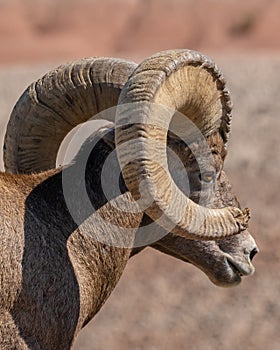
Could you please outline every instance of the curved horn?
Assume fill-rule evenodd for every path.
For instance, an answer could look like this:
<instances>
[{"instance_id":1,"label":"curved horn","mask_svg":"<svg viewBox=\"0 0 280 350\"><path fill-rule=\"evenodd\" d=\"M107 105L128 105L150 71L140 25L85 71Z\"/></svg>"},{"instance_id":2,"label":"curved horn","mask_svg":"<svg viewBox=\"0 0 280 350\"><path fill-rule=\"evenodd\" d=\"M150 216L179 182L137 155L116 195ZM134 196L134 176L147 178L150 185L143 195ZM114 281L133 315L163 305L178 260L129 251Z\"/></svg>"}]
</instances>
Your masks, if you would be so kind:
<instances>
[{"instance_id":1,"label":"curved horn","mask_svg":"<svg viewBox=\"0 0 280 350\"><path fill-rule=\"evenodd\" d=\"M120 92L129 77L136 67L135 63L120 59L106 58L87 58L67 64L59 66L31 84L20 97L13 110L7 128L4 146L4 162L6 171L13 173L27 173L45 170L55 167L57 152L62 141L69 131L79 124L84 122L98 113L109 108L117 105Z\"/></svg>"},{"instance_id":2,"label":"curved horn","mask_svg":"<svg viewBox=\"0 0 280 350\"><path fill-rule=\"evenodd\" d=\"M145 211L152 219L174 233L192 239L216 239L235 234L246 228L250 215L248 209L241 210L237 208L209 209L195 204L180 191L172 179L168 171L166 151L167 132L172 118L171 112L160 115L154 111L154 104L167 106L186 115L197 125L204 136L208 136L218 130L227 142L231 118L231 105L229 93L225 86L225 82L221 72L212 60L196 52L187 50L178 50L158 53L139 65L127 82L121 93L119 102L120 107L116 117L116 148L124 179L134 198L150 204ZM154 147L160 140L163 146ZM128 141L130 146L124 146Z\"/></svg>"}]
</instances>

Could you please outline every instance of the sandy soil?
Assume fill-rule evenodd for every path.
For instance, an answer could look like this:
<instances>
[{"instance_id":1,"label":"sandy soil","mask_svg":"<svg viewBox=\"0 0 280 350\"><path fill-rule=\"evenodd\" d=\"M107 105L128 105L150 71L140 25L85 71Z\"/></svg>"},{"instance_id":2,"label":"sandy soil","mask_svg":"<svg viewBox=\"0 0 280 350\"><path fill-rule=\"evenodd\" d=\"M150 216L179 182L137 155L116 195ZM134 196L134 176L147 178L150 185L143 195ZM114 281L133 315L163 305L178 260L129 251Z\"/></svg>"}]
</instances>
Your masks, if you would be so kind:
<instances>
[{"instance_id":1,"label":"sandy soil","mask_svg":"<svg viewBox=\"0 0 280 350\"><path fill-rule=\"evenodd\" d=\"M130 261L119 284L101 311L80 334L74 347L75 350L175 349L206 350L259 350L263 349L278 350L280 342L280 274L279 270L280 254L278 215L279 211L280 151L279 141L280 123L279 113L280 105L280 56L277 52L280 47L278 16L280 12L280 2L259 0L237 1L208 0L146 1L142 0L78 1L63 1L39 0L34 6L34 0L0 1L0 141L2 142L9 113L20 94L29 83L62 61L90 55L108 55L123 56L138 60L158 50L177 47L194 48L212 56L222 68L228 80L234 103L234 121L226 167L242 205L251 207L253 213L250 228L262 252L255 259L256 273L235 289L223 289L213 286L203 274L192 266L149 249Z\"/></svg>"}]
</instances>

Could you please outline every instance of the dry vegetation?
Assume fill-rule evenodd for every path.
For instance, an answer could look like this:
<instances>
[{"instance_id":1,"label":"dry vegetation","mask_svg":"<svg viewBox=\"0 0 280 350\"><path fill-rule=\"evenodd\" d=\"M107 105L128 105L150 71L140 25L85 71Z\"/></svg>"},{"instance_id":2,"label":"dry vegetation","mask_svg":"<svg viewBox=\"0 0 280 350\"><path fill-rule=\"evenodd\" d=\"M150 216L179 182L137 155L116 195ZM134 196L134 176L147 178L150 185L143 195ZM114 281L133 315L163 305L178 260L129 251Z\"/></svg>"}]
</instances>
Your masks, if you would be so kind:
<instances>
[{"instance_id":1,"label":"dry vegetation","mask_svg":"<svg viewBox=\"0 0 280 350\"><path fill-rule=\"evenodd\" d=\"M117 55L139 58L158 50L174 47L195 48L212 55L223 69L228 79L234 102L234 122L228 157L226 164L229 174L243 206L249 206L253 213L250 227L262 252L255 258L256 272L255 276L245 279L238 288L224 290L213 286L201 272L189 265L149 249L133 259L112 296L94 320L82 331L74 348L78 350L172 349L209 350L259 350L263 349L278 350L280 342L280 274L279 270L280 252L278 215L280 199L279 185L280 179L280 148L279 144L280 122L279 114L280 104L280 56L276 52L280 47L278 16L280 12L280 1L235 1L210 0L200 1L159 1L122 0L98 1L68 1L67 9L59 6L57 1L38 1L37 7L30 1L0 1L0 114L0 138L2 143L7 118L14 103L27 84L63 60L90 55ZM26 62L52 62L32 66ZM14 61L16 65L3 66ZM59 2L65 6L66 0Z\"/></svg>"}]
</instances>

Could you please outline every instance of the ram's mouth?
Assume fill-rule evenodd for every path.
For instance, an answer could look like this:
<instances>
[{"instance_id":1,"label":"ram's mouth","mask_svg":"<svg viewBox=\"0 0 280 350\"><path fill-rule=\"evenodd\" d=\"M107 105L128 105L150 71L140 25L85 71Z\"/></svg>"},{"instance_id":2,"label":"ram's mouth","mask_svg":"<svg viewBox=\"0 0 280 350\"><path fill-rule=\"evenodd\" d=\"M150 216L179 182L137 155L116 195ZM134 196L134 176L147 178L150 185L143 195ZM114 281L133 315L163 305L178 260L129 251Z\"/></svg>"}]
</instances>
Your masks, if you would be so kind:
<instances>
[{"instance_id":1,"label":"ram's mouth","mask_svg":"<svg viewBox=\"0 0 280 350\"><path fill-rule=\"evenodd\" d=\"M253 274L255 269L251 262L249 260L245 259L244 260L234 259L231 255L227 254L225 258L226 263L229 268L235 273L233 274L239 275L239 277L249 276Z\"/></svg>"},{"instance_id":2,"label":"ram's mouth","mask_svg":"<svg viewBox=\"0 0 280 350\"><path fill-rule=\"evenodd\" d=\"M239 275L241 278L243 275L243 274L241 270L242 269L237 268L239 267L237 266L228 259L226 257L226 263L229 267L234 273Z\"/></svg>"}]
</instances>

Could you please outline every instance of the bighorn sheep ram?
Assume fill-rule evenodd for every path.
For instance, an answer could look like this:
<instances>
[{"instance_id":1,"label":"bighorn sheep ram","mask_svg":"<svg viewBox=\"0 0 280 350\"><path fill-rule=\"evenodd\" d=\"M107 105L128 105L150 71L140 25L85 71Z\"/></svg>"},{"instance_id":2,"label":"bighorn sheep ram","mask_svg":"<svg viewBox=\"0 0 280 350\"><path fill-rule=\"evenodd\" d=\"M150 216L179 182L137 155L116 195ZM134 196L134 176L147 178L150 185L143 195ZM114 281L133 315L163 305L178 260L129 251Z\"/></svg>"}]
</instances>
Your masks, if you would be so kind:
<instances>
[{"instance_id":1,"label":"bighorn sheep ram","mask_svg":"<svg viewBox=\"0 0 280 350\"><path fill-rule=\"evenodd\" d=\"M254 270L251 260L258 250L254 240L246 230L249 217L248 209L241 210L226 175L222 170L231 122L231 103L222 74L210 59L193 51L179 50L159 53L145 60L138 66L131 62L108 58L85 59L57 68L29 86L18 101L13 111L7 128L4 151L4 160L7 173L0 173L0 243L2 248L0 258L0 349L69 349L80 329L97 313L116 285L129 259L147 245L194 265L206 273L212 282L221 286L231 286L239 284L242 276L251 275ZM54 169L59 146L66 135L73 127L115 105L122 107L116 114L116 124L101 128L85 143L72 164L63 168ZM202 167L193 155L194 146L200 148L195 139L188 146L172 132L166 133L173 114L164 113L160 116L152 112L149 103L178 110L194 122L206 140L214 162L204 163L204 148L199 151ZM188 174L189 194L173 181L164 164L168 164L175 175L172 157L168 159L165 143L177 155ZM120 194L106 198L102 184L102 170L111 154L109 180L119 180ZM147 226L144 236L171 227L170 232L139 247L133 245L141 228ZM214 183L216 185L211 208L197 204L203 196L207 196ZM79 194L84 183L93 211L84 210L84 197ZM88 154L83 176L79 176L81 167L80 160L84 154ZM68 203L65 197L64 182L71 179ZM73 203L80 217L74 220L69 206ZM164 147L153 148L154 142L164 143ZM136 204L141 210L130 210ZM135 107L126 109L127 103ZM149 204L142 210L143 203Z\"/></svg>"}]
</instances>

